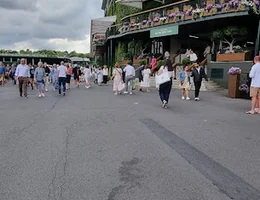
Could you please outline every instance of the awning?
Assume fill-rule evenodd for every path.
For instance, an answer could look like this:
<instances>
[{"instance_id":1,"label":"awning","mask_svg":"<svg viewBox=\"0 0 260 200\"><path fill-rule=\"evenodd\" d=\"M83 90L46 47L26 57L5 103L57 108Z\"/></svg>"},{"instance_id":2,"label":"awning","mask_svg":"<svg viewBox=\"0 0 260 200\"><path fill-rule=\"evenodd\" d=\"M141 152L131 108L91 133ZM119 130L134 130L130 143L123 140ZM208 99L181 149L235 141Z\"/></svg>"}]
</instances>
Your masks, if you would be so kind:
<instances>
[{"instance_id":1,"label":"awning","mask_svg":"<svg viewBox=\"0 0 260 200\"><path fill-rule=\"evenodd\" d=\"M91 29L90 46L91 52L93 55L94 48L93 50L92 44L93 46L93 42L99 42L104 41L107 29L114 23L116 22L116 16L108 16L110 17L106 17L94 19L91 20Z\"/></svg>"},{"instance_id":2,"label":"awning","mask_svg":"<svg viewBox=\"0 0 260 200\"><path fill-rule=\"evenodd\" d=\"M120 3L120 4L129 6L142 9L143 7L143 2L147 1L149 0L116 0L116 3ZM153 0L161 3L164 3L164 0Z\"/></svg>"},{"instance_id":3,"label":"awning","mask_svg":"<svg viewBox=\"0 0 260 200\"><path fill-rule=\"evenodd\" d=\"M74 57L70 57L72 58L68 58L73 62L90 62L90 59L88 58Z\"/></svg>"},{"instance_id":4,"label":"awning","mask_svg":"<svg viewBox=\"0 0 260 200\"><path fill-rule=\"evenodd\" d=\"M94 34L101 35L105 35L106 31L112 24L116 22L116 16L108 16L110 17L105 17L96 19L92 19L91 22L91 36L96 35Z\"/></svg>"}]
</instances>

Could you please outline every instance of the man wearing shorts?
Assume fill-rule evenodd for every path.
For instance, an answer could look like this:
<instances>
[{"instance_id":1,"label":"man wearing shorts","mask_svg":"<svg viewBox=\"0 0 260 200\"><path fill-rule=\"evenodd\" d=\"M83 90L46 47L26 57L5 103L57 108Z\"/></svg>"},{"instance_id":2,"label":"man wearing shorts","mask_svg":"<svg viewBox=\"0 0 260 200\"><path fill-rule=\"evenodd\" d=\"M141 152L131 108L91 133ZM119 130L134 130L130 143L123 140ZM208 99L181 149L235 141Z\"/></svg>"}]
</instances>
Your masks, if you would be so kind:
<instances>
[{"instance_id":1,"label":"man wearing shorts","mask_svg":"<svg viewBox=\"0 0 260 200\"><path fill-rule=\"evenodd\" d=\"M260 106L259 104L260 92L260 56L256 56L254 59L255 64L253 66L250 72L249 76L252 80L251 81L250 93L250 97L252 97L252 99L251 110L246 112L248 114L255 114L255 108ZM260 114L260 110L258 108L258 114Z\"/></svg>"}]
</instances>

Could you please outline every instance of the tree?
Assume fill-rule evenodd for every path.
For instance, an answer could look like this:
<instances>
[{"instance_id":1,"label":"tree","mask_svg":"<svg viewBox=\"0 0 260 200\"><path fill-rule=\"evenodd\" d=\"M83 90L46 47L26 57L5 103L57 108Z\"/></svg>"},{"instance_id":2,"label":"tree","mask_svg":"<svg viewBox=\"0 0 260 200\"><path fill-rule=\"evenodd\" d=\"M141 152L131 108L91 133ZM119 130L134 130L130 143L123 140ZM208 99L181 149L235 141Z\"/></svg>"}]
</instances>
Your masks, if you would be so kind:
<instances>
[{"instance_id":1,"label":"tree","mask_svg":"<svg viewBox=\"0 0 260 200\"><path fill-rule=\"evenodd\" d=\"M20 50L19 53L22 54L26 54L26 51L24 50Z\"/></svg>"},{"instance_id":2,"label":"tree","mask_svg":"<svg viewBox=\"0 0 260 200\"><path fill-rule=\"evenodd\" d=\"M229 46L229 51L232 52L233 52L233 47L236 42L240 40L243 36L247 35L247 29L243 27L241 28L236 27L232 26L229 26L229 27L221 29L214 31L212 37L214 41L219 41L220 43L220 49L222 49L222 43L228 44Z\"/></svg>"}]
</instances>

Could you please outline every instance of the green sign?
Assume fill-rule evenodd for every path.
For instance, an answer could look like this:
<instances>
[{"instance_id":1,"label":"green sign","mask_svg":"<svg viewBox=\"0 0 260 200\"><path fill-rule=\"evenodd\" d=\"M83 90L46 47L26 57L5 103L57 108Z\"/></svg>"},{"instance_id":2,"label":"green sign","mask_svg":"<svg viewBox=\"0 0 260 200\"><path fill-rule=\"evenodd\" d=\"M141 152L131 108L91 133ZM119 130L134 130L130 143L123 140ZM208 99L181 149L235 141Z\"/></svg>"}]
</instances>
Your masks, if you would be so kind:
<instances>
[{"instance_id":1,"label":"green sign","mask_svg":"<svg viewBox=\"0 0 260 200\"><path fill-rule=\"evenodd\" d=\"M163 28L156 28L151 30L150 33L150 38L154 38L159 37L173 35L178 35L179 31L179 27L178 25L174 25L174 26Z\"/></svg>"}]
</instances>

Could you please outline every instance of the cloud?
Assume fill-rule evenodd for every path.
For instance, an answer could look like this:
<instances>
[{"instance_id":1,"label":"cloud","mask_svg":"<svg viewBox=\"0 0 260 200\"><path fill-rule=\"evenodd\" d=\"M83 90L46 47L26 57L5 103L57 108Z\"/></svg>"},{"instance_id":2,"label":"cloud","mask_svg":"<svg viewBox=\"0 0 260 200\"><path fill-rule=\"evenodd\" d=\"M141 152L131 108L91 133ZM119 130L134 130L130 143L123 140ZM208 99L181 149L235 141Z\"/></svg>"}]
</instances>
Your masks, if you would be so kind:
<instances>
[{"instance_id":1,"label":"cloud","mask_svg":"<svg viewBox=\"0 0 260 200\"><path fill-rule=\"evenodd\" d=\"M14 49L18 50L23 49L42 49L65 50L71 51L74 50L78 52L89 52L90 46L90 41L89 37L90 33L90 20L94 18L98 18L103 16L103 12L101 9L102 0L74 0L72 1L56 0L0 0L0 8L1 16L5 16L1 18L0 39L0 45L2 49Z\"/></svg>"}]
</instances>

